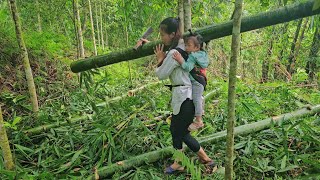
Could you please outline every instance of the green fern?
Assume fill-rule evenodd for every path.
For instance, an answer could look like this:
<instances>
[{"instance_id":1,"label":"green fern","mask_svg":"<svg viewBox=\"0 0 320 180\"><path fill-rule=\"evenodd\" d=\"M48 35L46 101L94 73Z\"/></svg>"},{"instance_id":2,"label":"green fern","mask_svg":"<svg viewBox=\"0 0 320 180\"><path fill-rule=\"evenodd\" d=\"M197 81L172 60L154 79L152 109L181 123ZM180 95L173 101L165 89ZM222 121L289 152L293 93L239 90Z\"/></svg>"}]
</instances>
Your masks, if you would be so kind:
<instances>
[{"instance_id":1,"label":"green fern","mask_svg":"<svg viewBox=\"0 0 320 180\"><path fill-rule=\"evenodd\" d=\"M183 167L184 166L186 168L187 172L191 174L191 178L196 180L200 180L201 178L201 173L200 168L196 167L194 164L194 162L189 159L182 151L176 150L175 151L173 155L174 160L175 159L179 159Z\"/></svg>"}]
</instances>

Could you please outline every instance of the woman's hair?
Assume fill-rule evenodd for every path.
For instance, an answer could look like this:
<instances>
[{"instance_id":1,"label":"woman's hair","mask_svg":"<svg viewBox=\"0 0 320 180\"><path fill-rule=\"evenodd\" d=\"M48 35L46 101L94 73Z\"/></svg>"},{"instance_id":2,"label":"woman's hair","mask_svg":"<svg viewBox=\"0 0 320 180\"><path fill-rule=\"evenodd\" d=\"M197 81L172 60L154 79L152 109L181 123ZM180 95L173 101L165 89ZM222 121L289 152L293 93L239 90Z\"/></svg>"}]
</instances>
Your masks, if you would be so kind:
<instances>
[{"instance_id":1,"label":"woman's hair","mask_svg":"<svg viewBox=\"0 0 320 180\"><path fill-rule=\"evenodd\" d=\"M201 48L199 49L202 50L203 50L203 46L204 42L203 43L203 38L200 34L192 32L191 29L187 30L191 33L189 35L185 37L185 42L189 41L187 40L192 40L195 45Z\"/></svg>"},{"instance_id":2,"label":"woman's hair","mask_svg":"<svg viewBox=\"0 0 320 180\"><path fill-rule=\"evenodd\" d=\"M176 47L178 43L179 39L181 39L180 25L180 18L177 18L169 17L165 19L160 23L160 29L166 33L168 34L175 33L175 38L174 36L173 42L171 46L172 47Z\"/></svg>"}]
</instances>

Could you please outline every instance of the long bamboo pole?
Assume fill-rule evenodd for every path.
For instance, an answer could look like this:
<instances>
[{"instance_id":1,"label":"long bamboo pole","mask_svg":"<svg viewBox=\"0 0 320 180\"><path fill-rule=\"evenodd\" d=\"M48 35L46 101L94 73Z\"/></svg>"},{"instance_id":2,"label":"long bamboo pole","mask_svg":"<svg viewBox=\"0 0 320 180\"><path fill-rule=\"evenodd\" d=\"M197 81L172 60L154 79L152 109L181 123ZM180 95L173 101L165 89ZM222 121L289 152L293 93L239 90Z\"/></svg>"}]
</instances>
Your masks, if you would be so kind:
<instances>
[{"instance_id":1,"label":"long bamboo pole","mask_svg":"<svg viewBox=\"0 0 320 180\"><path fill-rule=\"evenodd\" d=\"M320 8L312 10L315 0L309 0L309 1L302 3L292 5L283 7L278 9L266 12L251 16L243 17L241 24L241 32L246 32L252 30L261 28L286 22L305 17L315 15L320 13ZM153 49L160 41L155 42L147 43L140 49L136 51L131 48L129 48L103 55L91 57L73 62L70 67L73 72L76 73L112 64L135 59L154 54ZM195 30L204 37L204 41L207 41L227 36L232 34L232 21L228 21L217 25L212 25Z\"/></svg>"},{"instance_id":2,"label":"long bamboo pole","mask_svg":"<svg viewBox=\"0 0 320 180\"><path fill-rule=\"evenodd\" d=\"M241 34L240 32L241 28L241 24L243 0L235 0L235 7L233 19L232 42L231 47L231 51L230 66L229 73L228 96L228 113L227 126L226 149L226 159L225 157L226 162L225 179L231 180L233 173L233 164L234 144L234 133L235 119L236 119L235 115L236 93L236 83L237 77L236 79L237 69L237 62L240 56L240 48Z\"/></svg>"},{"instance_id":3,"label":"long bamboo pole","mask_svg":"<svg viewBox=\"0 0 320 180\"><path fill-rule=\"evenodd\" d=\"M17 39L20 50L20 53L24 68L26 76L27 83L30 96L30 100L32 105L32 109L34 113L39 111L38 99L37 98L36 87L35 85L31 67L28 55L28 53L23 36L22 28L21 23L20 17L18 12L17 5L15 0L9 0L9 6L11 9L12 16L15 26L16 37Z\"/></svg>"},{"instance_id":4,"label":"long bamboo pole","mask_svg":"<svg viewBox=\"0 0 320 180\"><path fill-rule=\"evenodd\" d=\"M129 97L134 96L137 92L142 90L148 87L159 84L160 83L162 82L160 81L155 81L157 82L153 82L142 86L135 89L130 90L126 93L128 94L124 94L120 96L115 97L108 99L104 102L99 103L95 106L99 107L102 107L107 105L108 103L115 102L119 101L127 97Z\"/></svg>"},{"instance_id":5,"label":"long bamboo pole","mask_svg":"<svg viewBox=\"0 0 320 180\"><path fill-rule=\"evenodd\" d=\"M117 172L128 170L134 167L140 166L146 163L152 163L157 161L160 159L166 158L172 155L173 149L172 147L167 147L162 149L135 156L129 159L112 164L113 165L103 167L97 170L100 178L110 176ZM290 120L296 118L313 115L320 112L320 104L309 108L304 108L288 113L273 117L249 124L236 127L234 133L235 136L244 135L263 130L268 128L273 125L277 126L276 122L281 121L286 124ZM201 144L217 142L225 139L227 134L226 130L204 137L198 139ZM88 177L88 179L94 179L94 175Z\"/></svg>"},{"instance_id":6,"label":"long bamboo pole","mask_svg":"<svg viewBox=\"0 0 320 180\"><path fill-rule=\"evenodd\" d=\"M38 134L42 132L44 132L52 128L60 126L64 126L68 124L72 124L80 121L84 121L90 119L91 117L91 115L87 114L87 115L79 117L69 119L65 121L61 122L57 122L55 123L42 125L37 127L26 130L25 130L22 132L28 135L33 135Z\"/></svg>"}]
</instances>

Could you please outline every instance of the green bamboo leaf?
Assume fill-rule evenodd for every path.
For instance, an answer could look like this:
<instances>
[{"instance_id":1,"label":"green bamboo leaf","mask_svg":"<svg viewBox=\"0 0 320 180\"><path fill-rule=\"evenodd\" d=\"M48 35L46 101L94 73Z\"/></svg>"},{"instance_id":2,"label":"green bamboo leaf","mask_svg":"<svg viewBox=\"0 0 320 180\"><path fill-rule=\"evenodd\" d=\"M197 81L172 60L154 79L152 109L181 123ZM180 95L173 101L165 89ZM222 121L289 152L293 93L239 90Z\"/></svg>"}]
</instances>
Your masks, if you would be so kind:
<instances>
[{"instance_id":1,"label":"green bamboo leaf","mask_svg":"<svg viewBox=\"0 0 320 180\"><path fill-rule=\"evenodd\" d=\"M289 131L290 130L299 124L303 122L304 121L299 121L295 122L293 125L289 125L291 126L286 130Z\"/></svg>"},{"instance_id":2,"label":"green bamboo leaf","mask_svg":"<svg viewBox=\"0 0 320 180\"><path fill-rule=\"evenodd\" d=\"M277 147L271 144L271 142L264 140L266 141L263 141L264 144L269 147L273 149L277 149Z\"/></svg>"},{"instance_id":3,"label":"green bamboo leaf","mask_svg":"<svg viewBox=\"0 0 320 180\"><path fill-rule=\"evenodd\" d=\"M39 167L41 164L42 157L42 153L41 151L38 155L38 161L37 166Z\"/></svg>"},{"instance_id":4,"label":"green bamboo leaf","mask_svg":"<svg viewBox=\"0 0 320 180\"><path fill-rule=\"evenodd\" d=\"M31 149L20 145L18 144L14 144L14 145L24 156L30 160L31 160L29 155L33 154L34 152L35 151ZM30 152L28 154L25 152Z\"/></svg>"},{"instance_id":5,"label":"green bamboo leaf","mask_svg":"<svg viewBox=\"0 0 320 180\"><path fill-rule=\"evenodd\" d=\"M310 154L306 154L308 155L300 155L299 158L301 158L303 162L311 165L318 169L320 169L320 164L318 159L318 161L311 158L313 156Z\"/></svg>"},{"instance_id":6,"label":"green bamboo leaf","mask_svg":"<svg viewBox=\"0 0 320 180\"><path fill-rule=\"evenodd\" d=\"M22 100L26 99L26 96L19 95L16 97L12 100L15 104L16 103Z\"/></svg>"},{"instance_id":7,"label":"green bamboo leaf","mask_svg":"<svg viewBox=\"0 0 320 180\"><path fill-rule=\"evenodd\" d=\"M71 157L71 161L65 164L64 164L59 168L60 170L55 173L59 174L61 172L65 171L67 169L72 166L72 165L78 158L81 153L82 155L83 149L82 149L80 150L79 150L75 153L74 154L72 158Z\"/></svg>"},{"instance_id":8,"label":"green bamboo leaf","mask_svg":"<svg viewBox=\"0 0 320 180\"><path fill-rule=\"evenodd\" d=\"M289 171L299 167L300 166L294 165L290 165L290 166L283 168L282 168L276 172L280 172L278 173Z\"/></svg>"},{"instance_id":9,"label":"green bamboo leaf","mask_svg":"<svg viewBox=\"0 0 320 180\"><path fill-rule=\"evenodd\" d=\"M16 171L2 170L0 170L0 174L2 175L6 175L8 179L13 179L11 180L16 179Z\"/></svg>"},{"instance_id":10,"label":"green bamboo leaf","mask_svg":"<svg viewBox=\"0 0 320 180\"><path fill-rule=\"evenodd\" d=\"M114 138L113 137L110 131L107 131L106 134L108 139L108 143L109 142L111 146L115 148Z\"/></svg>"},{"instance_id":11,"label":"green bamboo leaf","mask_svg":"<svg viewBox=\"0 0 320 180\"><path fill-rule=\"evenodd\" d=\"M58 157L60 157L60 153L58 148L55 144L54 147L54 149Z\"/></svg>"},{"instance_id":12,"label":"green bamboo leaf","mask_svg":"<svg viewBox=\"0 0 320 180\"><path fill-rule=\"evenodd\" d=\"M243 142L237 143L234 147L235 149L239 149L243 148L246 144L248 142L244 141Z\"/></svg>"},{"instance_id":13,"label":"green bamboo leaf","mask_svg":"<svg viewBox=\"0 0 320 180\"><path fill-rule=\"evenodd\" d=\"M7 128L12 128L11 124L8 122L4 122L4 126Z\"/></svg>"},{"instance_id":14,"label":"green bamboo leaf","mask_svg":"<svg viewBox=\"0 0 320 180\"><path fill-rule=\"evenodd\" d=\"M267 166L266 170L264 171L266 172L275 170L276 168L272 166Z\"/></svg>"},{"instance_id":15,"label":"green bamboo leaf","mask_svg":"<svg viewBox=\"0 0 320 180\"><path fill-rule=\"evenodd\" d=\"M251 165L251 167L255 169L255 170L259 172L263 172L263 170L258 167L254 166Z\"/></svg>"},{"instance_id":16,"label":"green bamboo leaf","mask_svg":"<svg viewBox=\"0 0 320 180\"><path fill-rule=\"evenodd\" d=\"M78 159L79 155L83 153L83 149L79 150L74 154L74 155L71 160L71 164L72 164Z\"/></svg>"},{"instance_id":17,"label":"green bamboo leaf","mask_svg":"<svg viewBox=\"0 0 320 180\"><path fill-rule=\"evenodd\" d=\"M20 145L18 144L14 144L19 150L26 151L30 153L34 153L34 150Z\"/></svg>"},{"instance_id":18,"label":"green bamboo leaf","mask_svg":"<svg viewBox=\"0 0 320 180\"><path fill-rule=\"evenodd\" d=\"M286 167L286 163L287 157L286 155L282 158L281 165L281 169L284 169Z\"/></svg>"},{"instance_id":19,"label":"green bamboo leaf","mask_svg":"<svg viewBox=\"0 0 320 180\"><path fill-rule=\"evenodd\" d=\"M109 149L108 162L110 164L112 164L112 148Z\"/></svg>"},{"instance_id":20,"label":"green bamboo leaf","mask_svg":"<svg viewBox=\"0 0 320 180\"><path fill-rule=\"evenodd\" d=\"M74 149L74 144L73 140L71 136L69 136L69 141L72 149Z\"/></svg>"},{"instance_id":21,"label":"green bamboo leaf","mask_svg":"<svg viewBox=\"0 0 320 180\"><path fill-rule=\"evenodd\" d=\"M12 123L12 126L14 126L22 120L22 118L18 116L16 117L15 117Z\"/></svg>"},{"instance_id":22,"label":"green bamboo leaf","mask_svg":"<svg viewBox=\"0 0 320 180\"><path fill-rule=\"evenodd\" d=\"M250 113L254 113L254 112L246 103L242 102L241 103Z\"/></svg>"},{"instance_id":23,"label":"green bamboo leaf","mask_svg":"<svg viewBox=\"0 0 320 180\"><path fill-rule=\"evenodd\" d=\"M261 170L265 169L266 165L264 161L262 160L264 159L259 159L261 158L257 159L258 164Z\"/></svg>"},{"instance_id":24,"label":"green bamboo leaf","mask_svg":"<svg viewBox=\"0 0 320 180\"><path fill-rule=\"evenodd\" d=\"M313 7L312 11L313 10L314 11L318 9L319 7L320 9L320 0L315 0Z\"/></svg>"}]
</instances>

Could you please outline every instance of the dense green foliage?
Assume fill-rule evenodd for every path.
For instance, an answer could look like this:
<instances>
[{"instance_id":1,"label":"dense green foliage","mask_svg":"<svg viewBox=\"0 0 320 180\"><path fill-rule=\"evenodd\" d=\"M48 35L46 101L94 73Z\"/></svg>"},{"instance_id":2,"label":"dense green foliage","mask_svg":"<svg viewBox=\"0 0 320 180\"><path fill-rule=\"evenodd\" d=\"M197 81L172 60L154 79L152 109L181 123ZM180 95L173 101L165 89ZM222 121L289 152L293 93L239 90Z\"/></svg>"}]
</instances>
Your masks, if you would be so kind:
<instances>
[{"instance_id":1,"label":"dense green foliage","mask_svg":"<svg viewBox=\"0 0 320 180\"><path fill-rule=\"evenodd\" d=\"M68 65L77 58L77 43L73 20L73 5L71 0L39 1L37 5L31 0L18 0L17 4L20 12L23 30L38 93L40 109L38 114L32 114L23 69L20 61L14 28L7 1L0 0L0 101L4 104L3 111L11 147L15 158L16 171L4 171L3 159L0 157L0 179L76 179L92 175L96 169L112 164L143 153L171 146L171 137L168 124L170 92L164 85L167 81L143 90L132 97L126 97L119 101L109 103L104 107L96 107L100 103L125 94L129 90L156 81L154 73L155 60L153 56L130 62L115 64L98 70L84 72L78 76L69 71ZM308 62L314 34L319 23L319 15L309 19L295 65L296 71L289 82L285 74L273 67L274 63L280 61L285 69L287 64L291 45L298 22L295 21L242 34L242 47L238 70L239 79L237 83L236 126L246 124L295 110L309 104L313 105L320 104L319 82L315 80L309 82L305 67ZM236 148L235 171L237 179L282 179L305 178L319 175L320 163L320 127L319 115L292 121L289 125L285 125L242 137L236 137ZM92 0L94 12L96 5L102 5L104 22L104 33L108 35L108 45L105 49L98 45L98 53L103 54L123 48L134 46L135 42L147 27L151 26L156 29L161 19L168 16L176 16L177 1L156 1ZM231 38L227 37L210 42L208 49L211 62L208 72L209 82L206 93L220 87L219 93L212 99L206 103L205 128L193 134L198 137L225 130L227 115L227 84L226 80L230 50ZM208 179L223 177L218 174L206 174L202 165L193 161L196 156L192 153L186 152L187 156L177 153L189 171L175 176L164 176L163 169L173 161L164 159L155 163L138 167L126 172L118 172L112 176L116 179L185 179L186 177ZM234 7L232 2L219 0L193 0L192 21L194 28L216 23L220 23L230 19ZM244 15L250 15L285 5L276 1L263 0L259 1L249 0L245 2ZM87 27L84 32L86 55L90 57L93 53L93 44L90 33L90 25L87 8L87 1L80 1L82 25ZM22 131L42 125L68 121L73 117L88 116L87 120L53 128L35 135L27 135ZM224 165L225 149L225 141L217 144L207 144L205 148L209 155L216 160L220 167ZM269 82L260 85L262 63L267 58L269 62ZM42 32L38 31L38 11L41 17ZM268 50L273 39L272 55L268 55ZM157 33L153 33L150 39L155 40L159 38ZM319 53L314 58L315 62L319 62ZM320 75L316 70L318 81ZM283 1L289 4L294 1Z\"/></svg>"}]
</instances>

